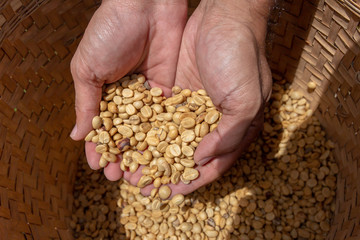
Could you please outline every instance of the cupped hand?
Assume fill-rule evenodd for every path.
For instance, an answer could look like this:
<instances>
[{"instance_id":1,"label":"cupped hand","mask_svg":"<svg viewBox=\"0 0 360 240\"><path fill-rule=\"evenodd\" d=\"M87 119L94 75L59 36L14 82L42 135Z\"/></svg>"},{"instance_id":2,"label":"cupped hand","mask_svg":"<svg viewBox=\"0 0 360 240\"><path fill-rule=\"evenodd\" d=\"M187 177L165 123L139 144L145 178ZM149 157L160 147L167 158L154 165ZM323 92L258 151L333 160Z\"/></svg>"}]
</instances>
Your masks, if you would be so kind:
<instances>
[{"instance_id":1,"label":"cupped hand","mask_svg":"<svg viewBox=\"0 0 360 240\"><path fill-rule=\"evenodd\" d=\"M181 39L186 20L187 8L187 0L173 0L169 1L155 0L126 0L120 1L108 0L103 2L92 18L76 51L71 63L71 71L73 76L76 94L75 98L76 124L70 136L75 140L81 140L91 131L91 119L99 113L99 106L103 84L117 81L126 74L134 71L144 73L152 87L156 86L161 87L166 95L170 95L174 82ZM129 173L123 173L120 169L119 163L111 163L103 170L108 180L116 180L123 177L136 185L136 179L132 179L133 175ZM99 169L100 154L95 152L95 143L86 143L86 152L88 163L92 169Z\"/></svg>"},{"instance_id":2,"label":"cupped hand","mask_svg":"<svg viewBox=\"0 0 360 240\"><path fill-rule=\"evenodd\" d=\"M266 60L264 51L266 27L266 13L254 12L257 7L252 8L250 1L223 1L203 0L189 20L183 34L177 70L175 84L183 88L188 88L192 90L205 89L219 111L223 113L222 118L215 130L203 138L196 150L194 158L197 163L200 174L199 178L186 185L182 183L175 185L171 185L173 195L177 193L187 194L211 182L224 173L235 161L243 151L257 135L262 126L264 104L270 96L271 88L271 74ZM147 195L151 189L150 185L141 191ZM225 2L236 2L232 5L226 5Z\"/></svg>"}]
</instances>

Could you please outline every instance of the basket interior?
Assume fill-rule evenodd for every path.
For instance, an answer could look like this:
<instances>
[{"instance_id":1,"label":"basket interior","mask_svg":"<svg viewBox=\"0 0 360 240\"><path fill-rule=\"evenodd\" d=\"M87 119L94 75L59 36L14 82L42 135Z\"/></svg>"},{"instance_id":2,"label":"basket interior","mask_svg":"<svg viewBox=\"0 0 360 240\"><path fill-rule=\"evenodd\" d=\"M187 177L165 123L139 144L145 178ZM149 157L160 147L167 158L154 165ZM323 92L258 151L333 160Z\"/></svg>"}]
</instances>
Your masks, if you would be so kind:
<instances>
[{"instance_id":1,"label":"basket interior","mask_svg":"<svg viewBox=\"0 0 360 240\"><path fill-rule=\"evenodd\" d=\"M42 1L0 1L0 8L0 73L0 164L1 168L0 179L0 233L3 239L72 239L71 234L65 222L66 218L71 215L72 197L72 185L76 170L76 163L82 150L81 143L75 143L68 137L74 123L74 93L69 65L70 61L83 32L92 14L99 3L95 1Z\"/></svg>"},{"instance_id":2,"label":"basket interior","mask_svg":"<svg viewBox=\"0 0 360 240\"><path fill-rule=\"evenodd\" d=\"M306 97L311 103L316 115L326 130L327 135L336 143L335 154L340 170L337 180L336 211L328 239L357 239L359 235L359 229L355 227L359 224L359 180L358 176L360 155L359 147L360 119L359 115L360 83L359 79L360 64L359 45L360 41L359 20L352 12L337 2L330 1L283 1L272 14L269 27L268 44L269 63L275 80L280 80L284 78L292 83L292 89L302 89ZM314 92L310 93L306 90L308 81L316 82L317 87Z\"/></svg>"},{"instance_id":3,"label":"basket interior","mask_svg":"<svg viewBox=\"0 0 360 240\"><path fill-rule=\"evenodd\" d=\"M42 238L67 239L72 237L64 220L71 214L72 198L72 185L76 169L76 163L83 148L81 144L71 141L68 136L74 123L74 93L69 66L71 58L91 16L100 2L92 0L78 1L65 0L15 1L0 2L0 96L0 233L7 239L38 239ZM267 45L269 62L275 81L291 81L293 89L302 89L326 130L328 135L336 144L335 154L340 168L337 183L336 212L328 239L358 238L360 234L358 229L360 198L357 196L360 190L358 171L360 164L359 136L360 118L360 62L359 45L360 41L359 20L353 12L334 0L286 0L279 3L271 15ZM309 80L315 82L317 86L316 90L310 93L306 91ZM189 4L191 13L198 4L198 0L191 0Z\"/></svg>"}]
</instances>

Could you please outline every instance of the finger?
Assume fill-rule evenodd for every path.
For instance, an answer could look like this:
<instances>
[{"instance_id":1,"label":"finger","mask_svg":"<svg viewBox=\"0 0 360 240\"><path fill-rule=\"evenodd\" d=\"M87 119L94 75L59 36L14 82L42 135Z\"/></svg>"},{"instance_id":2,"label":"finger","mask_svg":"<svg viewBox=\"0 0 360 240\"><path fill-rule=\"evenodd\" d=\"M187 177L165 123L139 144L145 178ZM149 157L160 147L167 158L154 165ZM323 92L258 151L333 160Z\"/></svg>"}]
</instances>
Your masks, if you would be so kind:
<instances>
[{"instance_id":1,"label":"finger","mask_svg":"<svg viewBox=\"0 0 360 240\"><path fill-rule=\"evenodd\" d=\"M158 87L162 89L163 91L163 95L166 97L171 97L172 93L171 87L164 85L162 83L151 80L147 81L149 82L151 88ZM171 81L171 85L173 85L173 81Z\"/></svg>"},{"instance_id":2,"label":"finger","mask_svg":"<svg viewBox=\"0 0 360 240\"><path fill-rule=\"evenodd\" d=\"M261 109L256 117L250 126L243 140L243 144L244 146L243 150L246 150L249 145L258 137L260 133L263 128L264 120L264 113L262 109Z\"/></svg>"},{"instance_id":3,"label":"finger","mask_svg":"<svg viewBox=\"0 0 360 240\"><path fill-rule=\"evenodd\" d=\"M168 184L172 191L170 198L175 195L179 193L185 195L190 193L196 190L201 187L206 185L212 182L216 179L224 174L226 170L228 170L236 160L241 153L246 149L257 136L259 132L258 130L262 125L262 114L260 114L249 128L241 148L236 151L222 156L211 160L203 166L198 166L196 168L199 172L199 178L193 181L188 185L181 182L175 185L173 184ZM145 196L150 195L151 191L154 187L153 185L149 185L142 189L141 188L141 193Z\"/></svg>"},{"instance_id":4,"label":"finger","mask_svg":"<svg viewBox=\"0 0 360 240\"><path fill-rule=\"evenodd\" d=\"M266 58L265 54L260 54L259 61L260 75L261 85L263 97L265 102L268 102L271 96L272 88L272 76L271 71Z\"/></svg>"},{"instance_id":5,"label":"finger","mask_svg":"<svg viewBox=\"0 0 360 240\"><path fill-rule=\"evenodd\" d=\"M186 195L196 190L201 187L206 185L212 182L223 175L234 163L238 158L241 153L247 148L257 134L257 127L254 126L249 128L248 134L246 134L246 138L243 143L242 147L235 151L221 156L213 159L206 164L202 166L198 166L196 168L199 172L199 178L192 182L188 185L183 184L183 183L175 185L171 185L172 192L172 196L179 193Z\"/></svg>"},{"instance_id":6,"label":"finger","mask_svg":"<svg viewBox=\"0 0 360 240\"><path fill-rule=\"evenodd\" d=\"M234 151L238 148L242 141L251 123L251 119L247 118L247 116L242 117L237 115L231 116L227 115L223 115L222 119L221 119L217 128L203 138L195 152L194 159L197 164L202 165L211 159Z\"/></svg>"},{"instance_id":7,"label":"finger","mask_svg":"<svg viewBox=\"0 0 360 240\"><path fill-rule=\"evenodd\" d=\"M195 41L195 34L198 30L199 25L197 23L202 21L203 13L202 14L201 2L200 6L196 8L196 9L190 17L185 27L180 48L177 65L175 79L175 85L179 86L183 89L188 88L192 90L197 90L203 88L203 87L200 81L195 81L195 79L200 79L199 72L195 69L197 65L196 58L195 49L192 45Z\"/></svg>"},{"instance_id":8,"label":"finger","mask_svg":"<svg viewBox=\"0 0 360 240\"><path fill-rule=\"evenodd\" d=\"M107 179L111 181L116 181L120 179L123 175L123 173L120 167L119 161L113 163L109 163L104 169L104 173Z\"/></svg>"},{"instance_id":9,"label":"finger","mask_svg":"<svg viewBox=\"0 0 360 240\"><path fill-rule=\"evenodd\" d=\"M148 185L141 189L141 194L144 196L149 196L151 194L151 190L154 189L154 185L153 184L149 184L151 185Z\"/></svg>"},{"instance_id":10,"label":"finger","mask_svg":"<svg viewBox=\"0 0 360 240\"><path fill-rule=\"evenodd\" d=\"M251 143L258 134L259 125L256 123L255 125L251 125L248 130L242 143L242 145L239 149L235 151L216 158L212 160L206 164L202 166L198 166L197 169L200 173L199 178L192 182L188 185L183 184L183 183L176 185L171 186L172 191L172 195L179 193L184 194L188 194L196 190L201 187L206 185L212 182L225 173L234 163L239 156Z\"/></svg>"},{"instance_id":11,"label":"finger","mask_svg":"<svg viewBox=\"0 0 360 240\"><path fill-rule=\"evenodd\" d=\"M194 158L196 162L200 165L204 165L204 164L217 156L219 156L235 151L240 148L242 149L246 149L247 145L256 137L262 126L263 120L263 107L258 112L254 119L251 122L247 119L238 120L230 116L225 116L220 122L218 127L212 132L204 137L204 138L200 143L196 150Z\"/></svg>"},{"instance_id":12,"label":"finger","mask_svg":"<svg viewBox=\"0 0 360 240\"><path fill-rule=\"evenodd\" d=\"M207 164L203 166L198 166L197 169L199 172L199 178L187 185L183 184L183 183L171 186L172 191L172 195L180 193L185 195L190 193L196 190L201 187L206 185L212 182L222 175L225 171L231 167L235 161L238 154L238 152L233 152L220 157L215 159L211 161Z\"/></svg>"},{"instance_id":13,"label":"finger","mask_svg":"<svg viewBox=\"0 0 360 240\"><path fill-rule=\"evenodd\" d=\"M163 90L166 97L171 97L171 89L174 85L176 69L181 41L187 18L187 6L186 1L174 1L177 3L166 3L164 6L165 0L162 3L154 8L154 14L156 14L156 28L151 28L151 30L148 37L151 43L147 52L148 53L142 65L138 70L144 73L148 78L149 82L152 87L159 87Z\"/></svg>"},{"instance_id":14,"label":"finger","mask_svg":"<svg viewBox=\"0 0 360 240\"><path fill-rule=\"evenodd\" d=\"M85 137L92 129L91 121L94 116L98 114L99 109L99 105L101 98L101 85L92 84L95 80L95 75L91 74L90 69L88 69L76 53L72 62L72 73L74 81L75 93L75 102L76 120L76 124L70 136L74 140L80 140L85 138ZM87 71L86 73L82 71Z\"/></svg>"},{"instance_id":15,"label":"finger","mask_svg":"<svg viewBox=\"0 0 360 240\"><path fill-rule=\"evenodd\" d=\"M142 168L145 166L141 166L133 173L132 173L129 171L125 171L124 174L124 179L128 181L131 185L136 186L138 182L142 175Z\"/></svg>"},{"instance_id":16,"label":"finger","mask_svg":"<svg viewBox=\"0 0 360 240\"><path fill-rule=\"evenodd\" d=\"M96 144L92 142L86 142L85 145L85 149L87 161L91 169L96 170L100 169L99 162L101 155L95 151Z\"/></svg>"}]
</instances>

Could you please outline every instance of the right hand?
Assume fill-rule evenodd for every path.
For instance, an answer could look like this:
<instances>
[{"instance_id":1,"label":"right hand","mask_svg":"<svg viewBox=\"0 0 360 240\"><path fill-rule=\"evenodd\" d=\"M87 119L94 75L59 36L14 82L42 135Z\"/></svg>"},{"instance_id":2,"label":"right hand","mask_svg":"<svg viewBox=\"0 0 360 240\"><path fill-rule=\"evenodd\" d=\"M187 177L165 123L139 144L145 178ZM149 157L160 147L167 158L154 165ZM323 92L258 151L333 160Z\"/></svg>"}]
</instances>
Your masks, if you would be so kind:
<instances>
[{"instance_id":1,"label":"right hand","mask_svg":"<svg viewBox=\"0 0 360 240\"><path fill-rule=\"evenodd\" d=\"M92 129L91 122L93 117L99 113L99 105L101 98L103 84L115 82L129 72L141 72L146 75L149 82L152 87L156 86L162 88L166 96L170 96L174 82L181 38L186 21L187 9L187 0L173 0L169 1L157 0L105 0L92 18L76 51L71 63L71 71L73 76L76 94L75 98L76 124L71 135L73 140L82 140ZM123 177L131 183L136 184L140 174L123 173L120 168L119 163L110 163L103 171L109 180L117 180ZM95 144L87 142L85 146L87 159L90 167L95 170L100 168L99 164L100 154L95 152Z\"/></svg>"},{"instance_id":2,"label":"right hand","mask_svg":"<svg viewBox=\"0 0 360 240\"><path fill-rule=\"evenodd\" d=\"M178 63L175 85L193 90L205 89L217 109L222 113L222 117L216 129L204 137L195 151L194 159L197 164L196 168L200 174L198 178L189 184L179 183L175 185L169 184L173 195L178 193L187 194L213 181L229 169L256 136L263 125L264 104L270 97L272 81L271 74L265 56L265 41L267 22L267 17L272 1L268 0L202 0L197 8L187 23L183 34ZM141 190L144 195L149 194L153 186L149 185Z\"/></svg>"}]
</instances>

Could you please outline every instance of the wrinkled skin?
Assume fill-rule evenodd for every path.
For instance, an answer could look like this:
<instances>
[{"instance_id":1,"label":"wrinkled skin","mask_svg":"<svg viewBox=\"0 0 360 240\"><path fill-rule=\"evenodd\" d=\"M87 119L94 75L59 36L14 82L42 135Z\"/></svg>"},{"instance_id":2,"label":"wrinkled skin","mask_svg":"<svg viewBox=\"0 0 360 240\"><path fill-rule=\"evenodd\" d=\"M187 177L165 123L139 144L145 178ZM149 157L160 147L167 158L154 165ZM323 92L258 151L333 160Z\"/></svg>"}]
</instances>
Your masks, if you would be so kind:
<instances>
[{"instance_id":1,"label":"wrinkled skin","mask_svg":"<svg viewBox=\"0 0 360 240\"><path fill-rule=\"evenodd\" d=\"M174 83L176 68L182 33L186 22L187 2L183 0L166 1L152 0L121 1L109 0L103 2L92 18L85 32L71 63L71 70L74 80L76 95L75 107L76 111L76 126L71 135L74 140L82 140L91 129L91 118L99 113L99 103L101 99L102 84L115 82L123 76L132 71L145 73L151 85L161 87L167 96L171 96L171 88ZM124 173L120 170L119 163L111 163L103 170L108 180L117 180L122 177L128 180L133 176L128 172ZM95 152L95 143L86 143L85 148L89 166L93 169L99 169L100 154ZM136 179L130 182L135 183Z\"/></svg>"},{"instance_id":2,"label":"wrinkled skin","mask_svg":"<svg viewBox=\"0 0 360 240\"><path fill-rule=\"evenodd\" d=\"M215 105L223 114L222 118L216 130L204 137L195 153L195 161L200 164L197 168L200 173L200 177L188 185L180 183L176 185L170 185L174 194L179 193L187 194L213 181L229 169L242 152L257 135L263 124L263 111L264 103L269 99L271 91L271 74L265 57L264 44L266 21L258 23L247 19L236 9L234 16L228 11L220 6L218 1L202 1L189 20L184 31L180 52L175 83L181 87L196 90L202 88L206 90ZM151 185L141 190L145 194L149 194L153 187ZM231 6L243 8L248 14L251 10L243 6ZM251 29L251 24L258 26L258 32ZM260 30L261 23L265 23Z\"/></svg>"},{"instance_id":3,"label":"wrinkled skin","mask_svg":"<svg viewBox=\"0 0 360 240\"><path fill-rule=\"evenodd\" d=\"M271 90L271 75L264 55L264 40L266 28L266 8L261 12L258 7L253 6L246 1L238 1L232 5L211 0L203 0L183 29L185 14L175 10L170 14L170 6L163 6L174 23L173 27L166 28L163 21L158 21L164 34L158 38L146 38L146 35L152 36L153 26L146 17L149 10L143 10L141 17L133 14L119 13L114 8L99 10L92 20L76 53L72 65L72 72L75 79L78 132L71 137L78 140L84 138L91 128L91 117L98 113L98 106L102 84L115 81L132 70L144 73L149 80L151 86L160 86L169 97L171 87L175 84L193 90L204 88L212 99L215 105L223 114L217 129L203 139L195 153L195 160L199 165L200 177L188 185L170 185L174 194L179 193L187 194L216 179L230 167L241 153L256 136L262 125L264 102L269 98ZM104 171L108 179L115 180L123 177L135 185L140 177L140 170L133 174L121 172L118 162L107 165ZM97 169L100 155L94 152L95 145L87 142L86 151L89 164L93 169ZM97 36L107 23L115 25L105 32L106 37ZM117 16L110 20L104 20L104 10ZM142 194L149 194L152 188L151 184L142 190ZM127 26L135 23L142 25L134 33L132 27ZM126 38L118 35L120 30L129 32ZM149 14L156 19L167 16ZM185 6L186 2L176 6ZM106 18L111 18L108 12ZM112 28L122 28L116 31ZM89 93L95 97L89 97Z\"/></svg>"}]
</instances>

